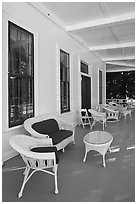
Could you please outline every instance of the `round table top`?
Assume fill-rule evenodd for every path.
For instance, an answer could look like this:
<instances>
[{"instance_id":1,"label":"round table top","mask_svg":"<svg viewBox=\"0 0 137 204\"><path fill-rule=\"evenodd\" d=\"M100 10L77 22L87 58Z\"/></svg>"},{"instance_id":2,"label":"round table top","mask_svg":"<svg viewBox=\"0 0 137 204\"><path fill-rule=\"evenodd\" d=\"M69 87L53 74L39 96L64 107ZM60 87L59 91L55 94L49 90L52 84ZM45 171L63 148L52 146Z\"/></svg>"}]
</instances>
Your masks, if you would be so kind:
<instances>
[{"instance_id":1,"label":"round table top","mask_svg":"<svg viewBox=\"0 0 137 204\"><path fill-rule=\"evenodd\" d=\"M107 132L103 131L95 131L91 132L86 135L85 136L83 139L84 142L91 144L99 144L97 145L101 144L104 144L110 142L112 139L113 141L113 138L111 134Z\"/></svg>"}]
</instances>

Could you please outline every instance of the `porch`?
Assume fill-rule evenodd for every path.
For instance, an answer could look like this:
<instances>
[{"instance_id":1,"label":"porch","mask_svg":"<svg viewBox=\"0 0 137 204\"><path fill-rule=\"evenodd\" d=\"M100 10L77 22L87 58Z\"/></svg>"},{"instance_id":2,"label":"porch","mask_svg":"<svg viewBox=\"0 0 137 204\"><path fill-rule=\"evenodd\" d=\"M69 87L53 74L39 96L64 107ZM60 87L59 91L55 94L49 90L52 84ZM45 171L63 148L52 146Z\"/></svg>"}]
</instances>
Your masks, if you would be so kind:
<instances>
[{"instance_id":1,"label":"porch","mask_svg":"<svg viewBox=\"0 0 137 204\"><path fill-rule=\"evenodd\" d=\"M19 155L5 162L2 175L3 179L2 188L3 202L131 202L135 201L135 111L132 112L133 120L132 120L127 116L126 122L122 117L119 122L107 123L105 130L113 135L113 141L111 145L112 152L107 152L106 157L106 168L102 167L102 159L101 155L94 151L89 152L85 163L82 162L84 156L85 146L84 148L83 137L90 131L101 130L102 130L102 124L96 123L95 127L91 130L87 126L84 130L81 126L76 126L76 132L75 137L76 143L75 145L71 144L66 147L65 153L59 152L59 163L58 176L59 194L55 195L53 190L54 186L54 182L50 175L42 173L34 174L33 178L28 182L25 188L23 197L19 199L17 195L22 183L23 175L22 176L23 170L16 170L15 172L13 167L21 167L25 165Z\"/></svg>"}]
</instances>

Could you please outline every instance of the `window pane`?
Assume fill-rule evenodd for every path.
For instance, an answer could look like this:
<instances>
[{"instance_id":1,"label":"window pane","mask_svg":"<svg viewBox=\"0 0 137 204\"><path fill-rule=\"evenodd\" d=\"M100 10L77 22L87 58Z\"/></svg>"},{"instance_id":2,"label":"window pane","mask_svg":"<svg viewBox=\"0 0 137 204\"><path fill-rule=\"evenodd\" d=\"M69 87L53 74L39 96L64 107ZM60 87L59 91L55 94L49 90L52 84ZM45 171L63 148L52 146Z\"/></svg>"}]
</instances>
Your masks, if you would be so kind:
<instances>
[{"instance_id":1,"label":"window pane","mask_svg":"<svg viewBox=\"0 0 137 204\"><path fill-rule=\"evenodd\" d=\"M24 53L28 55L29 53L29 49L28 51L29 46L28 48L29 42L29 35L25 34L27 33L21 32L21 40L20 38L21 42L21 46L23 50ZM22 54L23 54L23 53L22 52Z\"/></svg>"},{"instance_id":2,"label":"window pane","mask_svg":"<svg viewBox=\"0 0 137 204\"><path fill-rule=\"evenodd\" d=\"M16 30L11 27L10 32L10 40L9 49L10 59L10 63L9 68L10 66L10 71L13 75L14 74L19 72L19 38L18 40L19 34L17 30Z\"/></svg>"},{"instance_id":3,"label":"window pane","mask_svg":"<svg viewBox=\"0 0 137 204\"><path fill-rule=\"evenodd\" d=\"M88 64L87 64L83 62L81 62L81 72L88 74Z\"/></svg>"}]
</instances>

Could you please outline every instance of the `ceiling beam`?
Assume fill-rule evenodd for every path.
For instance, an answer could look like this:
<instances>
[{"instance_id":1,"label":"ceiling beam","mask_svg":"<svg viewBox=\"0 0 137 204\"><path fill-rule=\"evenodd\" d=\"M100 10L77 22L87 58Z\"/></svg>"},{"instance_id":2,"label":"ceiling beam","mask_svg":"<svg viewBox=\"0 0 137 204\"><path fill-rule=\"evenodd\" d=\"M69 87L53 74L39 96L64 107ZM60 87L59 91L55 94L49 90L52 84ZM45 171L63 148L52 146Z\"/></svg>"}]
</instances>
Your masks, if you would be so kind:
<instances>
[{"instance_id":1,"label":"ceiling beam","mask_svg":"<svg viewBox=\"0 0 137 204\"><path fill-rule=\"evenodd\" d=\"M91 28L95 27L108 25L118 23L118 22L131 21L135 19L135 13L133 12L130 13L118 16L107 18L102 18L98 20L91 21L87 21L83 23L75 24L67 26L66 27L66 31L73 31L82 29Z\"/></svg>"},{"instance_id":2,"label":"ceiling beam","mask_svg":"<svg viewBox=\"0 0 137 204\"><path fill-rule=\"evenodd\" d=\"M109 45L111 44L107 45L99 46L94 46L89 48L91 52L92 51L96 51L110 49L124 48L131 47L135 47L135 42L129 42L127 43L123 43L113 44Z\"/></svg>"},{"instance_id":3,"label":"ceiling beam","mask_svg":"<svg viewBox=\"0 0 137 204\"><path fill-rule=\"evenodd\" d=\"M133 56L127 56L113 57L107 58L103 58L101 59L105 62L119 60L130 60L135 59L135 58L134 54Z\"/></svg>"},{"instance_id":4,"label":"ceiling beam","mask_svg":"<svg viewBox=\"0 0 137 204\"><path fill-rule=\"evenodd\" d=\"M127 64L129 63L119 62L106 62L106 64L116 65L130 67L135 67L135 64L131 63Z\"/></svg>"},{"instance_id":5,"label":"ceiling beam","mask_svg":"<svg viewBox=\"0 0 137 204\"><path fill-rule=\"evenodd\" d=\"M131 67L121 67L123 66L119 67L115 66L117 67L107 68L106 67L106 72L115 72L128 71L135 71L135 68Z\"/></svg>"},{"instance_id":6,"label":"ceiling beam","mask_svg":"<svg viewBox=\"0 0 137 204\"><path fill-rule=\"evenodd\" d=\"M103 13L106 18L111 18L112 17L110 13L109 9L106 2L100 2L99 5ZM111 25L110 30L112 33L116 41L120 41L117 31L113 25L112 27Z\"/></svg>"}]
</instances>

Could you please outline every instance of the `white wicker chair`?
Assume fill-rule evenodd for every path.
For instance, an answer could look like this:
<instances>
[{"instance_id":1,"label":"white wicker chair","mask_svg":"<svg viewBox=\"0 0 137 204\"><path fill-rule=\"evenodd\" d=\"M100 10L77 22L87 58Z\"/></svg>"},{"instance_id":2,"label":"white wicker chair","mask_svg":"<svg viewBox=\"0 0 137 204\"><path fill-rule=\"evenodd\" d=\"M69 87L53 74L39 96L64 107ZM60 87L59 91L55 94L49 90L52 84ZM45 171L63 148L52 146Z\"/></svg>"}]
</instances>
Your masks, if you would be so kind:
<instances>
[{"instance_id":1,"label":"white wicker chair","mask_svg":"<svg viewBox=\"0 0 137 204\"><path fill-rule=\"evenodd\" d=\"M72 135L69 137L65 139L59 143L54 146L56 146L58 151L62 148L64 153L64 149L69 143L73 142L74 145L75 143L74 135L75 133L75 126L77 126L73 123L69 123L64 121L60 118L58 116L52 115L38 115L38 116L30 118L28 118L28 119L24 121L24 127L31 135L32 136L38 138L49 139L47 140L51 143L49 144L53 144L52 138L49 137L49 135L40 134L39 132L35 131L32 127L33 124L41 121L51 119L55 119L57 122L59 126L59 129L68 130L72 131Z\"/></svg>"},{"instance_id":2,"label":"white wicker chair","mask_svg":"<svg viewBox=\"0 0 137 204\"><path fill-rule=\"evenodd\" d=\"M122 109L118 112L120 112L120 117L124 116L124 120L125 118L125 121L128 114L130 118L132 121L132 109L123 109L125 108Z\"/></svg>"},{"instance_id":3,"label":"white wicker chair","mask_svg":"<svg viewBox=\"0 0 137 204\"><path fill-rule=\"evenodd\" d=\"M106 114L107 122L114 122L119 121L119 111L118 111L114 108L116 107L112 108L114 106L112 104L112 107L109 105L105 105L107 106L103 106L103 112L107 113Z\"/></svg>"},{"instance_id":4,"label":"white wicker chair","mask_svg":"<svg viewBox=\"0 0 137 204\"><path fill-rule=\"evenodd\" d=\"M87 109L81 109L81 114L80 112L81 116L81 123L84 129L86 125L89 125L91 128L91 122L90 121L91 117L89 117Z\"/></svg>"},{"instance_id":5,"label":"white wicker chair","mask_svg":"<svg viewBox=\"0 0 137 204\"><path fill-rule=\"evenodd\" d=\"M21 134L13 136L12 136L9 141L10 144L12 148L18 152L20 154L26 165L26 167L24 173L24 178L22 186L20 191L18 195L19 199L23 194L23 192L25 185L30 178L35 172L40 171L53 175L55 180L55 194L58 194L57 176L57 172L58 166L56 159L56 154L55 152L51 152L41 153L32 152L31 149L35 147L41 147L46 146L46 143L43 144L43 140L37 139L26 135L22 135ZM49 168L52 168L53 171L45 170ZM30 173L31 168L33 171Z\"/></svg>"},{"instance_id":6,"label":"white wicker chair","mask_svg":"<svg viewBox=\"0 0 137 204\"><path fill-rule=\"evenodd\" d=\"M95 125L96 122L99 122L103 124L103 131L106 125L106 113L98 112L92 109L88 109L89 113L90 112L93 119L93 122L91 128Z\"/></svg>"}]
</instances>

